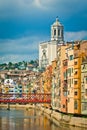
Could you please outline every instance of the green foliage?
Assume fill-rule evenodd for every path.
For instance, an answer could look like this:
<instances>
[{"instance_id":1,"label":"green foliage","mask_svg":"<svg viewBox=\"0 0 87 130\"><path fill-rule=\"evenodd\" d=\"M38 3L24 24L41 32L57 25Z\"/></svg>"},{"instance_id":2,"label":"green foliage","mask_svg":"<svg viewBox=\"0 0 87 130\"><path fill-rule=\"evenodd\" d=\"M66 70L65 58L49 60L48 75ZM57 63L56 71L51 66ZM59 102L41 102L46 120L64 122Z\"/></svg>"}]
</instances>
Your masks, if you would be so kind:
<instances>
[{"instance_id":1,"label":"green foliage","mask_svg":"<svg viewBox=\"0 0 87 130\"><path fill-rule=\"evenodd\" d=\"M33 64L34 64L34 61L32 60L28 63Z\"/></svg>"},{"instance_id":2,"label":"green foliage","mask_svg":"<svg viewBox=\"0 0 87 130\"><path fill-rule=\"evenodd\" d=\"M22 65L23 68L23 65L25 69L29 63L30 64L34 65L34 67L37 67L38 65L38 60L32 60L29 62L24 61L16 63L9 62L7 65L6 63L0 64L0 69L3 70L8 70L12 69L10 70L17 68L19 69Z\"/></svg>"}]
</instances>

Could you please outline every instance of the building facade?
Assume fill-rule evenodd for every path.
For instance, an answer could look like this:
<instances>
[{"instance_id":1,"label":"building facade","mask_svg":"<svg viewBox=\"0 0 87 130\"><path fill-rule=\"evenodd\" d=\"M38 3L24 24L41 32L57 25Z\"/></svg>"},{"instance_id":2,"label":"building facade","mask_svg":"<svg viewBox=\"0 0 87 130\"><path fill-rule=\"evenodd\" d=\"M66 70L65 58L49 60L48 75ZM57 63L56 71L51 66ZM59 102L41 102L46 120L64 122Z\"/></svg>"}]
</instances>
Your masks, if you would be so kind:
<instances>
[{"instance_id":1,"label":"building facade","mask_svg":"<svg viewBox=\"0 0 87 130\"><path fill-rule=\"evenodd\" d=\"M66 52L67 50L67 58L68 62L67 71L67 84L68 82L67 87L67 112L70 113L74 113L74 51L73 44L70 44L68 48L67 46Z\"/></svg>"},{"instance_id":2,"label":"building facade","mask_svg":"<svg viewBox=\"0 0 87 130\"><path fill-rule=\"evenodd\" d=\"M83 62L81 66L81 114L87 114L87 60Z\"/></svg>"}]
</instances>

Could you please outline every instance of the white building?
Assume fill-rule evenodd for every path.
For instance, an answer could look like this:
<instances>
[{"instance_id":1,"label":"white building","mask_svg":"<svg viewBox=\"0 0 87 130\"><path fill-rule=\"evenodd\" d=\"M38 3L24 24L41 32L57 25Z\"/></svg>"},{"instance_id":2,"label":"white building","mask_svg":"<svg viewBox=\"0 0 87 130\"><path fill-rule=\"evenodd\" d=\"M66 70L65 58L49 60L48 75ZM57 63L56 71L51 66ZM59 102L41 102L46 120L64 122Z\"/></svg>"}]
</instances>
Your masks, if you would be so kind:
<instances>
[{"instance_id":1,"label":"white building","mask_svg":"<svg viewBox=\"0 0 87 130\"><path fill-rule=\"evenodd\" d=\"M5 78L4 83L2 90L2 93L15 93L15 84L13 80L14 79L6 79Z\"/></svg>"},{"instance_id":2,"label":"white building","mask_svg":"<svg viewBox=\"0 0 87 130\"><path fill-rule=\"evenodd\" d=\"M49 65L51 65L53 60L56 58L57 58L57 46L63 44L64 42L64 35L63 30L64 32L63 27L59 21L57 17L56 20L52 25L51 28L51 40L46 42L43 42L39 44L39 66L40 68L44 68Z\"/></svg>"}]
</instances>

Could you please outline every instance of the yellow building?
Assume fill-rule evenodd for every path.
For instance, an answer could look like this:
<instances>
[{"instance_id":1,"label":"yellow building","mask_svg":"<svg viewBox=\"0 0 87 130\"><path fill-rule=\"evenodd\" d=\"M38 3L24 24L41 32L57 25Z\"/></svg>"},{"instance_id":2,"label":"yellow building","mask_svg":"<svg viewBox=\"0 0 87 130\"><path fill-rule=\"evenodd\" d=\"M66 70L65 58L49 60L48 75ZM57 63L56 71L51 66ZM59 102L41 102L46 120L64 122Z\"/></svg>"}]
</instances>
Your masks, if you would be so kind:
<instances>
[{"instance_id":1,"label":"yellow building","mask_svg":"<svg viewBox=\"0 0 87 130\"><path fill-rule=\"evenodd\" d=\"M80 44L79 44L75 46L74 49L74 113L77 114L81 114L81 59L80 52L81 52L80 48Z\"/></svg>"}]
</instances>

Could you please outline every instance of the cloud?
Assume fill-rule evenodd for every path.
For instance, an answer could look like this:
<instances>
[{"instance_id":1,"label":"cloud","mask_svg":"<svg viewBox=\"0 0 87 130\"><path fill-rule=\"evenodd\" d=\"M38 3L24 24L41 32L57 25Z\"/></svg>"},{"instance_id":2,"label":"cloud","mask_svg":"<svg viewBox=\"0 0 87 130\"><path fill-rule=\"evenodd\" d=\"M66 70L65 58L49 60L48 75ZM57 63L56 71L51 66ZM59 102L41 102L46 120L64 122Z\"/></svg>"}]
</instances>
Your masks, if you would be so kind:
<instances>
[{"instance_id":1,"label":"cloud","mask_svg":"<svg viewBox=\"0 0 87 130\"><path fill-rule=\"evenodd\" d=\"M65 41L80 40L82 40L87 39L87 31L80 31L78 32L65 32Z\"/></svg>"},{"instance_id":2,"label":"cloud","mask_svg":"<svg viewBox=\"0 0 87 130\"><path fill-rule=\"evenodd\" d=\"M0 39L0 50L1 48L0 53L0 60L1 64L3 61L3 63L7 62L12 61L12 62L23 61L23 60L28 61L32 59L38 59L39 51L39 42L40 44L43 40L44 42L44 38L46 41L46 37L40 36L41 37L37 36L29 36L25 37L21 37L16 39L4 39L6 40Z\"/></svg>"},{"instance_id":3,"label":"cloud","mask_svg":"<svg viewBox=\"0 0 87 130\"><path fill-rule=\"evenodd\" d=\"M15 62L26 61L34 60L38 59L38 53L35 53L31 54L23 54L19 55L21 54L17 55L19 54L12 55L14 54L9 54L1 56L0 57L0 63L5 63L12 62L17 63Z\"/></svg>"},{"instance_id":4,"label":"cloud","mask_svg":"<svg viewBox=\"0 0 87 130\"><path fill-rule=\"evenodd\" d=\"M34 0L33 4L36 6L41 8L42 7L41 2L40 0Z\"/></svg>"},{"instance_id":5,"label":"cloud","mask_svg":"<svg viewBox=\"0 0 87 130\"><path fill-rule=\"evenodd\" d=\"M42 3L41 0L10 0L6 1L8 0L2 0L4 1L0 1L0 18L7 18L16 17L20 17L31 16L37 13L38 11L38 15L40 13L39 10L45 11L46 8L45 7Z\"/></svg>"},{"instance_id":6,"label":"cloud","mask_svg":"<svg viewBox=\"0 0 87 130\"><path fill-rule=\"evenodd\" d=\"M0 1L0 17L3 18L7 18L19 16L24 15L26 12L28 15L29 12L28 11L30 10L32 2L32 0L10 0L6 1L8 0L2 0L4 1Z\"/></svg>"},{"instance_id":7,"label":"cloud","mask_svg":"<svg viewBox=\"0 0 87 130\"><path fill-rule=\"evenodd\" d=\"M65 18L66 17L68 17L66 16L71 14L72 17L72 14L76 14L77 12L82 11L86 9L87 10L86 8L87 2L86 0L84 0L84 2L80 1L82 0L73 0L72 2L69 0L63 1L65 0L2 0L4 1L0 1L0 17L10 17L21 16L25 15L30 16L33 14L34 15L38 12L39 15L42 12L46 12L44 13L50 12L56 14L54 13L58 13L61 17L62 14L64 16L66 14Z\"/></svg>"},{"instance_id":8,"label":"cloud","mask_svg":"<svg viewBox=\"0 0 87 130\"><path fill-rule=\"evenodd\" d=\"M87 19L87 0L84 0L84 2L80 0L72 0L74 1L67 0L63 1L65 0L0 0L0 47L0 56L1 61L6 61L13 60L13 61L19 58L20 60L25 59L27 59L31 57L34 58L33 54L37 56L36 57L38 56L38 45L40 42L48 40L47 36L48 37L50 30L49 26L54 22L56 16L59 16L59 19L61 23L63 23L65 29L66 27L65 37L65 41L85 39L87 39L87 25L86 27Z\"/></svg>"},{"instance_id":9,"label":"cloud","mask_svg":"<svg viewBox=\"0 0 87 130\"><path fill-rule=\"evenodd\" d=\"M28 36L26 37L22 37L15 39L0 39L0 63L5 63L6 61L6 63L11 61L12 62L17 62L25 60L23 61L29 61L33 59L38 59L39 53L39 43L42 43L40 42L51 40L49 39L45 36ZM87 31L81 31L77 32L65 32L65 41L80 40L87 39Z\"/></svg>"},{"instance_id":10,"label":"cloud","mask_svg":"<svg viewBox=\"0 0 87 130\"><path fill-rule=\"evenodd\" d=\"M15 54L19 53L17 54L21 53L20 54L22 53L26 53L34 51L38 49L38 45L37 47L39 39L36 37L20 37L22 38L14 39L9 39L3 40L3 44L1 41L0 46L1 50L0 53L5 53L3 54L8 53L17 53Z\"/></svg>"}]
</instances>

